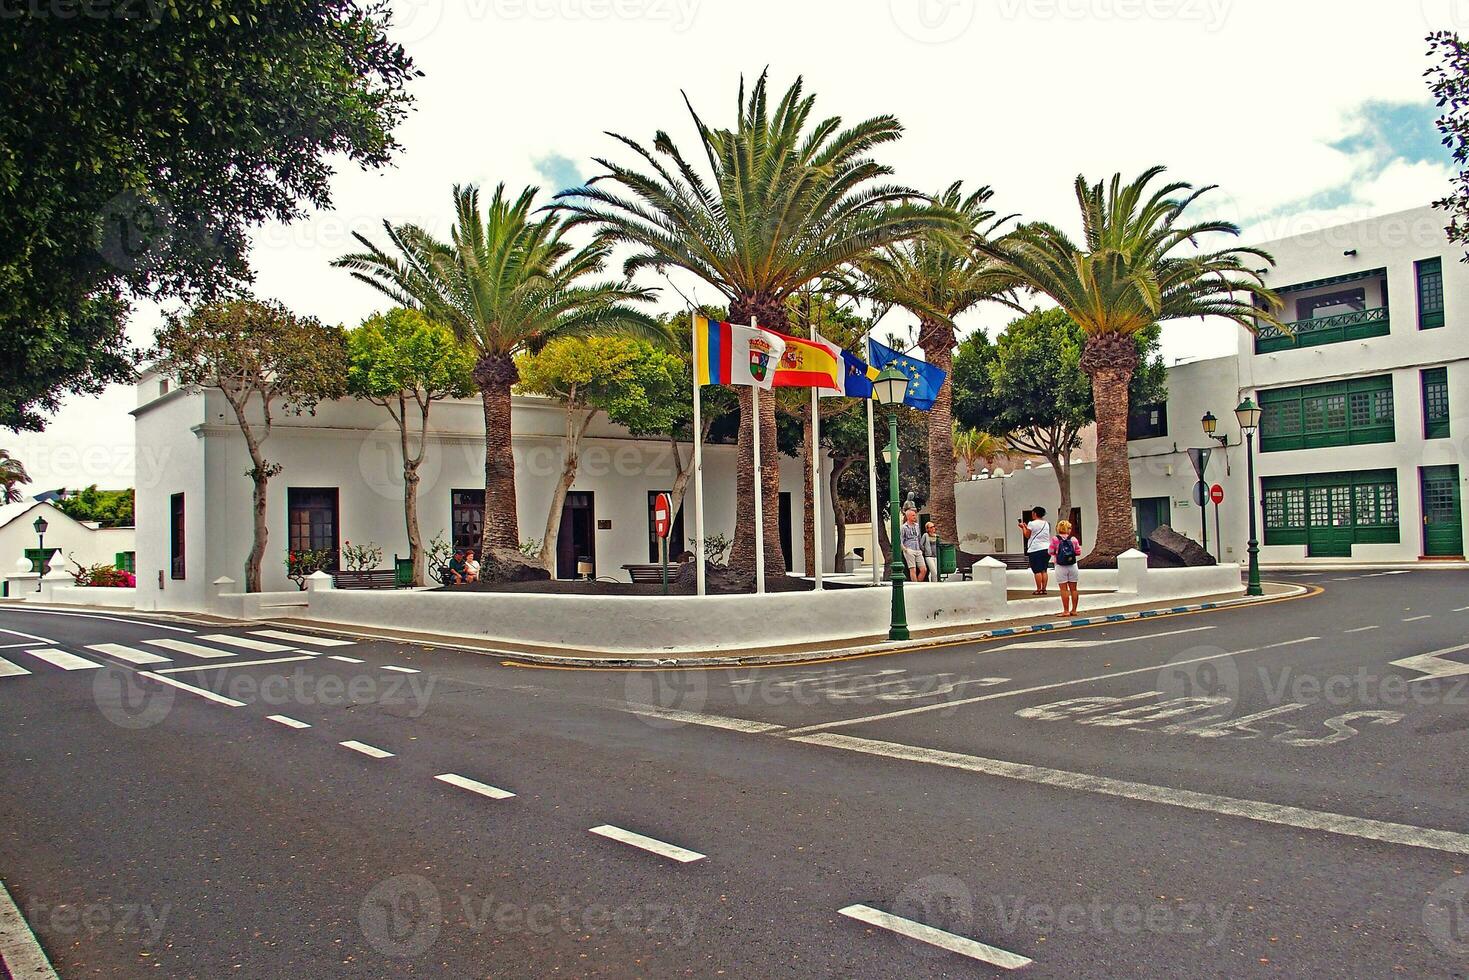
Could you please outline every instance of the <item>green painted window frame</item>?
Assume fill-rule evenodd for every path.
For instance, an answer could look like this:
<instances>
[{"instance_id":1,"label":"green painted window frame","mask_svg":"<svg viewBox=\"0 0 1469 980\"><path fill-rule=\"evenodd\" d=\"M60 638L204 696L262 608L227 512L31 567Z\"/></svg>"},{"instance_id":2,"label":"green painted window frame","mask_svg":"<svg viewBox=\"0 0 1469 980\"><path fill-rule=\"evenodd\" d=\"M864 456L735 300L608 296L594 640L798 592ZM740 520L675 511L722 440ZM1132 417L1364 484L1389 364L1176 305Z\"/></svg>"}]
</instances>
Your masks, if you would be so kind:
<instances>
[{"instance_id":1,"label":"green painted window frame","mask_svg":"<svg viewBox=\"0 0 1469 980\"><path fill-rule=\"evenodd\" d=\"M44 556L49 566L51 560L60 552L60 548L45 548L43 556L43 550L38 548L25 548L24 553L24 558L31 563L30 571L33 575L41 570L41 562Z\"/></svg>"},{"instance_id":2,"label":"green painted window frame","mask_svg":"<svg viewBox=\"0 0 1469 980\"><path fill-rule=\"evenodd\" d=\"M1327 526L1350 533L1352 543L1399 543L1401 513L1396 469L1268 477L1260 481L1265 545L1307 545L1311 528ZM1326 523L1315 520L1317 515L1326 515Z\"/></svg>"},{"instance_id":3,"label":"green painted window frame","mask_svg":"<svg viewBox=\"0 0 1469 980\"><path fill-rule=\"evenodd\" d=\"M1450 438L1450 420L1449 393L1446 366L1421 370L1420 375L1421 381L1425 439Z\"/></svg>"},{"instance_id":4,"label":"green painted window frame","mask_svg":"<svg viewBox=\"0 0 1469 980\"><path fill-rule=\"evenodd\" d=\"M1320 318L1290 323L1287 330L1265 326L1258 329L1255 335L1254 346L1256 355L1316 346L1325 345L1389 335L1391 331L1390 309L1382 307L1338 314Z\"/></svg>"},{"instance_id":5,"label":"green painted window frame","mask_svg":"<svg viewBox=\"0 0 1469 980\"><path fill-rule=\"evenodd\" d=\"M1441 258L1435 257L1415 262L1415 270L1418 311L1418 323L1420 329L1429 329L1445 326L1444 301L1444 281Z\"/></svg>"},{"instance_id":6,"label":"green painted window frame","mask_svg":"<svg viewBox=\"0 0 1469 980\"><path fill-rule=\"evenodd\" d=\"M136 553L132 551L120 552L115 554L114 568L123 571L132 572L136 572Z\"/></svg>"},{"instance_id":7,"label":"green painted window frame","mask_svg":"<svg viewBox=\"0 0 1469 980\"><path fill-rule=\"evenodd\" d=\"M1263 411L1260 435L1261 453L1393 442L1395 438L1395 411L1391 374L1345 381L1258 391L1259 404Z\"/></svg>"}]
</instances>

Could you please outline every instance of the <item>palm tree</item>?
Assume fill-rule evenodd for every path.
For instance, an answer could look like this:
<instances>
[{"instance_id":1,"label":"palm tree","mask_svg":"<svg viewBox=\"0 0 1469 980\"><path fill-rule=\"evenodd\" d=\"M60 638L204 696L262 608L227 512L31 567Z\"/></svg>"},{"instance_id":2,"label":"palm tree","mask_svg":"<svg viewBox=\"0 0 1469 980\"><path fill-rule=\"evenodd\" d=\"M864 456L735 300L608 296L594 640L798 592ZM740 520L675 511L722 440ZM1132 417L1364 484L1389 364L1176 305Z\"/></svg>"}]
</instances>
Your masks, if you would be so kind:
<instances>
[{"instance_id":1,"label":"palm tree","mask_svg":"<svg viewBox=\"0 0 1469 980\"><path fill-rule=\"evenodd\" d=\"M24 498L16 485L31 482L23 464L6 450L0 448L0 504L19 503Z\"/></svg>"},{"instance_id":2,"label":"palm tree","mask_svg":"<svg viewBox=\"0 0 1469 980\"><path fill-rule=\"evenodd\" d=\"M650 149L627 137L611 134L646 164L644 171L598 159L605 172L584 186L557 195L575 223L593 223L609 241L635 249L624 268L629 277L640 269L677 267L693 273L724 294L730 320L785 330L789 324L786 301L796 290L877 249L951 222L907 188L879 182L892 171L869 156L876 148L899 138L903 129L893 116L878 116L843 130L840 117L813 120L814 96L803 96L799 78L771 109L764 72L748 94L741 80L734 129L717 129L706 125L685 98L709 172L706 178L663 131L657 133ZM740 388L736 532L730 565L746 573L754 567L754 477L750 389ZM783 567L778 524L779 469L774 398L761 398L760 407L765 560L768 567Z\"/></svg>"},{"instance_id":3,"label":"palm tree","mask_svg":"<svg viewBox=\"0 0 1469 980\"><path fill-rule=\"evenodd\" d=\"M971 428L964 428L953 422L951 435L954 454L958 460L964 464L966 476L970 477L974 475L977 463L982 460L990 465L998 458L1006 454L1009 447L1006 437ZM957 540L957 536L948 540Z\"/></svg>"},{"instance_id":4,"label":"palm tree","mask_svg":"<svg viewBox=\"0 0 1469 980\"><path fill-rule=\"evenodd\" d=\"M528 187L512 200L498 184L485 214L481 214L477 186L454 186L456 220L448 243L437 239L420 226L383 224L395 256L359 234L354 235L366 251L343 256L334 263L402 305L420 309L431 319L449 326L475 353L474 380L480 389L486 429L484 562L491 562L491 549L517 549L520 545L511 436L511 388L519 380L513 357L522 350L534 350L556 336L614 331L664 340L666 334L655 319L624 304L651 300L653 291L622 282L580 283L603 270L610 248L600 240L577 250L563 237L568 225L555 215L533 218L535 187Z\"/></svg>"},{"instance_id":5,"label":"palm tree","mask_svg":"<svg viewBox=\"0 0 1469 980\"><path fill-rule=\"evenodd\" d=\"M1112 565L1120 553L1136 546L1127 444L1128 388L1140 360L1135 335L1156 322L1193 317L1222 317L1253 331L1261 324L1282 326L1273 311L1282 305L1254 266L1274 263L1272 256L1256 248L1236 247L1215 251L1197 251L1198 240L1213 233L1239 236L1238 226L1218 219L1185 223L1186 209L1212 188L1171 181L1149 193L1148 185L1166 169L1155 165L1125 187L1119 173L1105 187L1078 176L1075 187L1084 229L1084 249L1052 225L1038 222L1024 225L999 241L974 238L975 248L1015 274L1025 285L1052 298L1087 335L1079 366L1091 381L1096 412L1098 529L1086 565Z\"/></svg>"},{"instance_id":6,"label":"palm tree","mask_svg":"<svg viewBox=\"0 0 1469 980\"><path fill-rule=\"evenodd\" d=\"M918 341L927 362L951 374L956 336L955 319L984 301L997 299L1015 307L1015 302L1006 295L1017 285L1014 275L987 256L968 247L965 240L942 230L888 247L860 264L872 299L881 304L902 307L919 319ZM929 511L942 539L957 541L952 385L946 381L928 415ZM987 206L993 192L986 185L963 197L960 182L955 182L934 198L935 203L955 215L967 235L989 237L1001 223Z\"/></svg>"}]
</instances>

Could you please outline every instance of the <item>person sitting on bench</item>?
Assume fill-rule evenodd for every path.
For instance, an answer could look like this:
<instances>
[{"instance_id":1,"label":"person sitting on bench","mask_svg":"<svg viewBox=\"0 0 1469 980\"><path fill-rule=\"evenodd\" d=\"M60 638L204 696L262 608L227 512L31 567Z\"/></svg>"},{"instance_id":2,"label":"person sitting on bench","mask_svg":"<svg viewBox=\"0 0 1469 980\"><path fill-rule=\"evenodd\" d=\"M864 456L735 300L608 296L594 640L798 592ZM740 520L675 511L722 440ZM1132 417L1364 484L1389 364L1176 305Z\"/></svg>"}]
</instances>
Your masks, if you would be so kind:
<instances>
[{"instance_id":1,"label":"person sitting on bench","mask_svg":"<svg viewBox=\"0 0 1469 980\"><path fill-rule=\"evenodd\" d=\"M461 547L455 550L454 554L447 566L449 584L463 584L467 581L468 565L466 557L466 549Z\"/></svg>"}]
</instances>

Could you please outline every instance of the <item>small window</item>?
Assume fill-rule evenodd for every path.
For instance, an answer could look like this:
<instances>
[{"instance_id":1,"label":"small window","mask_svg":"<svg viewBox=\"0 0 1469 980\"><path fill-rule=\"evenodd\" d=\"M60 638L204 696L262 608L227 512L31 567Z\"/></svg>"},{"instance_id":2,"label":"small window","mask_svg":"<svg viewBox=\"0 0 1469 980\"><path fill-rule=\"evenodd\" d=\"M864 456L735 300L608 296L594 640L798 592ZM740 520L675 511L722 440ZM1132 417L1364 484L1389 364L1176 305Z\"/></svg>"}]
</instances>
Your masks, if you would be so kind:
<instances>
[{"instance_id":1,"label":"small window","mask_svg":"<svg viewBox=\"0 0 1469 980\"><path fill-rule=\"evenodd\" d=\"M160 397L168 394L170 387L169 381L166 378L159 381L158 389Z\"/></svg>"},{"instance_id":2,"label":"small window","mask_svg":"<svg viewBox=\"0 0 1469 980\"><path fill-rule=\"evenodd\" d=\"M1426 439L1448 438L1450 434L1449 394L1446 367L1439 367L1422 371L1421 376L1424 423L1424 435Z\"/></svg>"},{"instance_id":3,"label":"small window","mask_svg":"<svg viewBox=\"0 0 1469 980\"><path fill-rule=\"evenodd\" d=\"M128 551L116 553L114 563L114 567L121 571L136 572L136 563L135 552Z\"/></svg>"},{"instance_id":4,"label":"small window","mask_svg":"<svg viewBox=\"0 0 1469 980\"><path fill-rule=\"evenodd\" d=\"M1442 262L1440 258L1432 258L1415 263L1417 282L1419 329L1442 327L1445 322Z\"/></svg>"},{"instance_id":5,"label":"small window","mask_svg":"<svg viewBox=\"0 0 1469 980\"><path fill-rule=\"evenodd\" d=\"M184 580L186 572L185 553L185 496L182 492L172 495L170 499L170 577L174 580Z\"/></svg>"},{"instance_id":6,"label":"small window","mask_svg":"<svg viewBox=\"0 0 1469 980\"><path fill-rule=\"evenodd\" d=\"M1167 435L1167 403L1139 407L1130 414L1128 424L1128 439L1133 440L1162 437Z\"/></svg>"},{"instance_id":7,"label":"small window","mask_svg":"<svg viewBox=\"0 0 1469 980\"><path fill-rule=\"evenodd\" d=\"M478 553L481 549L484 525L484 503L485 497L483 489L451 491L451 529L452 543L455 548L468 548Z\"/></svg>"}]
</instances>

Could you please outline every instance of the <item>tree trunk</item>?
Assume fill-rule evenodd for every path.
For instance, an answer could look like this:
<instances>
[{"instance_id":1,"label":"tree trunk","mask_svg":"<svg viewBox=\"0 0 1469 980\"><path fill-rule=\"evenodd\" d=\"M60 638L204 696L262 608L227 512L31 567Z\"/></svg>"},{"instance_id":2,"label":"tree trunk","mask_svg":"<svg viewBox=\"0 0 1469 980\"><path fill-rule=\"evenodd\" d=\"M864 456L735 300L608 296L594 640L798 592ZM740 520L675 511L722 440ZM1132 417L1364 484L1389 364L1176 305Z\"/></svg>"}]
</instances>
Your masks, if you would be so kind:
<instances>
[{"instance_id":1,"label":"tree trunk","mask_svg":"<svg viewBox=\"0 0 1469 980\"><path fill-rule=\"evenodd\" d=\"M1052 468L1058 484L1059 498L1059 506L1055 516L1057 525L1062 520L1069 520L1072 510L1072 496L1070 476L1070 463L1069 456L1060 456L1053 454L1043 454Z\"/></svg>"},{"instance_id":2,"label":"tree trunk","mask_svg":"<svg viewBox=\"0 0 1469 980\"><path fill-rule=\"evenodd\" d=\"M928 416L927 444L929 471L929 495L927 503L930 518L936 525L939 536L946 542L958 542L955 491L956 470L953 440L953 385L947 377ZM919 342L928 363L952 375L952 362L955 339L953 328L947 324L924 320L920 323Z\"/></svg>"},{"instance_id":3,"label":"tree trunk","mask_svg":"<svg viewBox=\"0 0 1469 980\"><path fill-rule=\"evenodd\" d=\"M404 499L405 522L409 546L409 557L412 562L414 586L423 586L426 582L425 560L418 514L418 492L420 481L418 473L418 464L405 464L404 471L405 488Z\"/></svg>"},{"instance_id":4,"label":"tree trunk","mask_svg":"<svg viewBox=\"0 0 1469 980\"><path fill-rule=\"evenodd\" d=\"M257 593L262 591L262 563L268 540L267 499L269 476L268 465L259 455L258 447L251 445L251 455L255 465L251 472L252 488L253 538L245 569L245 593Z\"/></svg>"},{"instance_id":5,"label":"tree trunk","mask_svg":"<svg viewBox=\"0 0 1469 980\"><path fill-rule=\"evenodd\" d=\"M838 483L841 477L852 464L850 459L834 459L828 482L828 490L834 521L834 554L831 558L832 569L837 573L845 572L844 560L846 555L846 524L847 516L845 508L841 506L836 495Z\"/></svg>"},{"instance_id":6,"label":"tree trunk","mask_svg":"<svg viewBox=\"0 0 1469 980\"><path fill-rule=\"evenodd\" d=\"M737 442L736 514L734 539L728 563L730 570L752 576L755 568L754 479L752 413L752 388L740 385L737 389L740 418ZM760 397L763 529L766 574L770 576L784 573L785 563L779 532L780 471L774 393L764 390ZM749 324L752 317L758 318L758 325L780 331L787 330L787 316L782 304L755 297L730 304L730 322Z\"/></svg>"},{"instance_id":7,"label":"tree trunk","mask_svg":"<svg viewBox=\"0 0 1469 980\"><path fill-rule=\"evenodd\" d=\"M1127 434L1130 380L1138 364L1137 343L1131 336L1109 333L1091 336L1087 339L1081 360L1081 368L1091 379L1097 419L1097 460L1096 467L1097 525L1093 547L1082 561L1084 567L1115 567L1117 556L1137 545L1134 522Z\"/></svg>"},{"instance_id":8,"label":"tree trunk","mask_svg":"<svg viewBox=\"0 0 1469 980\"><path fill-rule=\"evenodd\" d=\"M562 471L550 501L539 557L541 563L555 579L559 531L566 498L579 470L579 453L582 440L596 413L587 411L579 424L573 422L576 412L581 411L574 407L568 407L565 439L566 455Z\"/></svg>"},{"instance_id":9,"label":"tree trunk","mask_svg":"<svg viewBox=\"0 0 1469 980\"><path fill-rule=\"evenodd\" d=\"M801 462L803 477L803 537L805 573L807 577L815 577L815 539L817 523L815 509L815 497L812 464L814 454L820 449L813 446L813 420L809 402L804 406L802 415L803 433Z\"/></svg>"},{"instance_id":10,"label":"tree trunk","mask_svg":"<svg viewBox=\"0 0 1469 980\"><path fill-rule=\"evenodd\" d=\"M692 460L685 466L681 453L681 449L675 436L670 436L670 450L672 454L675 468L675 477L669 494L672 515L678 515L682 507L693 473ZM684 532L686 536L695 531L693 517L691 513L684 523ZM680 543L680 551L684 547L684 543Z\"/></svg>"},{"instance_id":11,"label":"tree trunk","mask_svg":"<svg viewBox=\"0 0 1469 980\"><path fill-rule=\"evenodd\" d=\"M511 426L511 389L519 376L512 359L503 355L484 355L476 363L474 377L481 390L486 431L485 444L485 523L482 544L482 560L487 560L492 548L519 549L519 539L515 471Z\"/></svg>"}]
</instances>

